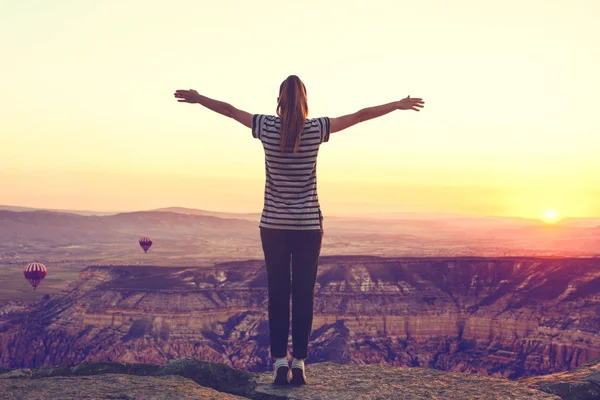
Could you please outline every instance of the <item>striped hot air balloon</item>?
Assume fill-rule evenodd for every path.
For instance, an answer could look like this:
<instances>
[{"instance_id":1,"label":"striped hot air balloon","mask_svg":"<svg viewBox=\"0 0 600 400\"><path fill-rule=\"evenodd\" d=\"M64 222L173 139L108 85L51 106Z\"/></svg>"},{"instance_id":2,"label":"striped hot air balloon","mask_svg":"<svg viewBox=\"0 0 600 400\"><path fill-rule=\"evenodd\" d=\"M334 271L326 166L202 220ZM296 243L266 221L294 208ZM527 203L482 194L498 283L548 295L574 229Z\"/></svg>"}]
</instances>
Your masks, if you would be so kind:
<instances>
[{"instance_id":1,"label":"striped hot air balloon","mask_svg":"<svg viewBox=\"0 0 600 400\"><path fill-rule=\"evenodd\" d=\"M141 238L140 237L139 243L142 248L144 251L146 253L148 249L152 246L152 241L149 237L145 237L145 236Z\"/></svg>"},{"instance_id":2,"label":"striped hot air balloon","mask_svg":"<svg viewBox=\"0 0 600 400\"><path fill-rule=\"evenodd\" d=\"M24 270L24 277L28 280L35 290L40 283L46 276L47 271L45 265L41 263L34 262L27 265Z\"/></svg>"}]
</instances>

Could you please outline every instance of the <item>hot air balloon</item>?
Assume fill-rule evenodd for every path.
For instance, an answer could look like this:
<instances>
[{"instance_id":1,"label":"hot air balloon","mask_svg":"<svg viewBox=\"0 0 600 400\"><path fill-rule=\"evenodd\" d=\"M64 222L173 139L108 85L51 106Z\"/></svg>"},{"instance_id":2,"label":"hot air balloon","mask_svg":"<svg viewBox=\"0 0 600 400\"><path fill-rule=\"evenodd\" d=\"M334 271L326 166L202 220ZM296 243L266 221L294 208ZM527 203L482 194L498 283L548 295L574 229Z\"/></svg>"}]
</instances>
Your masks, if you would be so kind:
<instances>
[{"instance_id":1,"label":"hot air balloon","mask_svg":"<svg viewBox=\"0 0 600 400\"><path fill-rule=\"evenodd\" d=\"M35 290L40 283L46 276L47 271L45 266L43 264L34 262L27 265L24 270L24 277L28 280Z\"/></svg>"},{"instance_id":2,"label":"hot air balloon","mask_svg":"<svg viewBox=\"0 0 600 400\"><path fill-rule=\"evenodd\" d=\"M139 243L142 248L144 251L146 253L148 249L152 246L152 240L148 237L142 237L141 239L140 237Z\"/></svg>"}]
</instances>

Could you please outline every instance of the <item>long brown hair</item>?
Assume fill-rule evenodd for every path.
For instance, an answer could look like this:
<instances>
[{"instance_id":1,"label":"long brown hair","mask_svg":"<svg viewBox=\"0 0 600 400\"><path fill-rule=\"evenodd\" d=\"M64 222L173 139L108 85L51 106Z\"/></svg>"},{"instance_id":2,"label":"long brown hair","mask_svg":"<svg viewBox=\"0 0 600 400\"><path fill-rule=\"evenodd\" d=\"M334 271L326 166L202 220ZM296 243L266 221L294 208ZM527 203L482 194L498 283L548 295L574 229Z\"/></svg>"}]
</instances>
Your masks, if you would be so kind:
<instances>
[{"instance_id":1,"label":"long brown hair","mask_svg":"<svg viewBox=\"0 0 600 400\"><path fill-rule=\"evenodd\" d=\"M306 90L305 86L299 78L294 75L290 75L280 84L279 97L277 107L277 114L281 119L281 142L280 146L281 152L286 152L286 150L293 146L293 153L298 153L302 133L306 119L308 115L308 110Z\"/></svg>"}]
</instances>

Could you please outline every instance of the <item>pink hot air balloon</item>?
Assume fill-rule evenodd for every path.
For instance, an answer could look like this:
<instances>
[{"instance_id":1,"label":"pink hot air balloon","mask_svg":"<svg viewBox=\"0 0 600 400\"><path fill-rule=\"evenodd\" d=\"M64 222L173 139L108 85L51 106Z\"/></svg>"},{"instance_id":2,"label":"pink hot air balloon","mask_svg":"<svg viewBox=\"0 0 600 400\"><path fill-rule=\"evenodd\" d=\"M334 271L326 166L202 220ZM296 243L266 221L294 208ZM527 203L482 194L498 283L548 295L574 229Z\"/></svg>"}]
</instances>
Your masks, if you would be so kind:
<instances>
[{"instance_id":1,"label":"pink hot air balloon","mask_svg":"<svg viewBox=\"0 0 600 400\"><path fill-rule=\"evenodd\" d=\"M141 239L140 237L139 243L142 248L144 251L146 253L148 249L152 246L152 240L148 237L142 237Z\"/></svg>"},{"instance_id":2,"label":"pink hot air balloon","mask_svg":"<svg viewBox=\"0 0 600 400\"><path fill-rule=\"evenodd\" d=\"M34 262L27 265L24 270L24 277L28 280L35 290L40 283L46 276L47 271L45 266L43 264Z\"/></svg>"}]
</instances>

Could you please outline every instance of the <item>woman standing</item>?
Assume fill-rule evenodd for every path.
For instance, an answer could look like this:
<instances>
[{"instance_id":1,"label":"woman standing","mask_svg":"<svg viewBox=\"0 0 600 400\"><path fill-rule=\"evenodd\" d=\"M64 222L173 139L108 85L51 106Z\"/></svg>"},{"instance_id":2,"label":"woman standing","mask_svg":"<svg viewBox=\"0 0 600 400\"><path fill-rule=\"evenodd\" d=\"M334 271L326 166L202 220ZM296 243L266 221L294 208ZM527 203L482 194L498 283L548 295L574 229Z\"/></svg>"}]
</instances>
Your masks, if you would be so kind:
<instances>
[{"instance_id":1,"label":"woman standing","mask_svg":"<svg viewBox=\"0 0 600 400\"><path fill-rule=\"evenodd\" d=\"M274 369L274 384L292 384L297 385L306 383L304 361L307 356L309 339L312 325L314 288L323 233L323 219L317 194L316 162L320 144L328 141L331 133L338 132L360 122L379 117L397 109L418 111L424 104L420 98L407 98L391 103L363 109L355 113L336 118L325 117L308 119L308 110L306 88L297 76L291 75L281 83L277 100L276 116L259 114L252 115L229 104L208 98L193 90L177 90L174 95L180 102L197 103L228 117L232 118L251 129L253 137L261 140L265 154L266 181L264 195L264 205L259 226L268 278L268 307L271 356L275 358ZM290 320L290 293L292 302L292 325L293 359L290 372L287 356L287 350Z\"/></svg>"}]
</instances>

